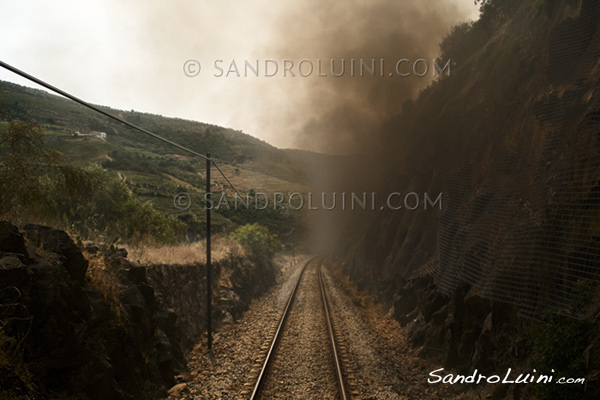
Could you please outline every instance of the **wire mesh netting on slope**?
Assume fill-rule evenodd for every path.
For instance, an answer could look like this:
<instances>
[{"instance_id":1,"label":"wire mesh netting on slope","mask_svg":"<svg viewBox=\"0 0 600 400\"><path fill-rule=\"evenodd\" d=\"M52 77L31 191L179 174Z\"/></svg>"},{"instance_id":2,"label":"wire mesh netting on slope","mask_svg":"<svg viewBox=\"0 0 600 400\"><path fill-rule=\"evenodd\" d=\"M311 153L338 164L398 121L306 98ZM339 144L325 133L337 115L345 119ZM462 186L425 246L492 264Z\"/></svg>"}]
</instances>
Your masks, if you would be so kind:
<instances>
[{"instance_id":1,"label":"wire mesh netting on slope","mask_svg":"<svg viewBox=\"0 0 600 400\"><path fill-rule=\"evenodd\" d=\"M465 110L456 110L464 119L453 121L444 108L453 107L449 101L439 107L439 123L421 129L421 149L417 144L415 152L422 151L432 141L443 150L432 150L434 162L421 161L420 171L426 170L429 183L424 189L430 192L443 191L443 209L387 216L396 230L385 234L394 236L382 266L384 279L431 275L440 291L449 294L461 284L467 283L480 295L494 300L517 305L525 318L540 318L548 311L582 318L599 310L600 303L595 290L600 280L600 1L582 0L571 2L546 23L550 27L538 34L522 33L529 19L544 18L526 9L516 15L505 27L506 32L521 30L521 34L499 33L477 54L468 71L464 68L437 88L437 96L444 98L443 85L450 87L452 78L462 82L462 91L454 95ZM485 68L486 62L495 57L495 68L501 60L510 57L512 64L499 71ZM433 130L448 132L451 124L455 130L451 138L444 138ZM418 189L411 181L404 192ZM434 116L432 101L425 100Z\"/></svg>"}]
</instances>

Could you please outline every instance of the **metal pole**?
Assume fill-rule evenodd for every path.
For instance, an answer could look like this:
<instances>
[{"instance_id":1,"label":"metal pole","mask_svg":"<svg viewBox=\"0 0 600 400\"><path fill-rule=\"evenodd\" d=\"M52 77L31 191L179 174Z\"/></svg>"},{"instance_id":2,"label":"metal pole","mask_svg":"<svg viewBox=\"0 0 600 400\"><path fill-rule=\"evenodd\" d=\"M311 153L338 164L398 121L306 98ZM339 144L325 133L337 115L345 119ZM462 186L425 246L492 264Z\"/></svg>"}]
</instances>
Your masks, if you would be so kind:
<instances>
[{"instance_id":1,"label":"metal pole","mask_svg":"<svg viewBox=\"0 0 600 400\"><path fill-rule=\"evenodd\" d=\"M211 210L209 206L211 189L210 184L211 158L209 153L206 153L206 160L206 221L206 275L207 307L207 346L210 351L212 348L212 338L211 315L212 292L211 275Z\"/></svg>"},{"instance_id":2,"label":"metal pole","mask_svg":"<svg viewBox=\"0 0 600 400\"><path fill-rule=\"evenodd\" d=\"M292 231L292 241L293 257L293 263L295 266L296 261L295 260L295 244L294 229Z\"/></svg>"}]
</instances>

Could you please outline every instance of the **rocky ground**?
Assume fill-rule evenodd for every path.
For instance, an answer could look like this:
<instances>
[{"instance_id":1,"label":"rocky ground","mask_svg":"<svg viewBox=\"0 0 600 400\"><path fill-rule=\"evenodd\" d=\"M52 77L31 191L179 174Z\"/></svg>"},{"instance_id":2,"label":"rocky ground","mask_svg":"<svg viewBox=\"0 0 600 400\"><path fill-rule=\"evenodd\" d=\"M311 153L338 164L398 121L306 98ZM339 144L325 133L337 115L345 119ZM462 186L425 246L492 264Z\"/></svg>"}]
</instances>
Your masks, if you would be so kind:
<instances>
[{"instance_id":1,"label":"rocky ground","mask_svg":"<svg viewBox=\"0 0 600 400\"><path fill-rule=\"evenodd\" d=\"M270 365L269 372L260 392L260 399L288 399L292 398L334 400L339 397L335 372L332 362L332 355L325 317L323 311L318 279L318 259L309 263L305 270L287 319L284 331L276 350L275 357Z\"/></svg>"},{"instance_id":2,"label":"rocky ground","mask_svg":"<svg viewBox=\"0 0 600 400\"><path fill-rule=\"evenodd\" d=\"M448 385L432 385L427 382L428 374L440 366L417 357L407 345L401 326L390 316L381 315L375 305L367 304L360 298L350 282L333 265L323 268L335 324L342 344L347 349L343 352L351 372L350 377L354 383L351 390L355 399L472 399L486 398L473 392L463 393L461 388ZM246 313L233 324L223 327L215 334L212 352L208 351L204 342L200 343L187 356L189 371L177 377L178 384L171 388L169 399L236 399L247 398L240 394L249 388L262 359L263 349L276 325L289 295L298 276L302 262L289 268L289 260L284 259L282 273L276 286L262 297L253 301ZM326 399L317 381L304 367L296 365L293 379L305 386L300 395L291 387L287 395L278 398L301 399ZM310 302L307 293L298 300L319 316L321 312L320 302ZM318 345L308 343L299 351L318 352ZM315 278L315 272L308 269L303 280ZM304 370L306 374L304 381L299 376ZM296 336L307 333L298 331ZM286 348L284 341L280 347ZM288 350L295 346L287 346Z\"/></svg>"},{"instance_id":3,"label":"rocky ground","mask_svg":"<svg viewBox=\"0 0 600 400\"><path fill-rule=\"evenodd\" d=\"M178 383L169 391L170 395L169 399L237 399L249 377L261 353L261 347L265 344L268 334L274 330L282 311L300 272L299 266L307 257L297 257L297 262L292 268L290 259L284 257L277 260L282 272L276 285L262 297L255 300L251 303L248 311L235 323L221 327L213 336L212 352L208 351L205 338L187 355L188 371L177 377Z\"/></svg>"},{"instance_id":4,"label":"rocky ground","mask_svg":"<svg viewBox=\"0 0 600 400\"><path fill-rule=\"evenodd\" d=\"M449 385L432 385L427 382L428 373L440 367L417 357L408 347L401 326L389 316L381 315L374 304L370 304L355 291L350 283L333 266L323 269L333 321L340 342L346 350L342 352L348 360L348 366L352 371L350 377L356 384L352 398L361 400L382 399L447 399L455 396Z\"/></svg>"}]
</instances>

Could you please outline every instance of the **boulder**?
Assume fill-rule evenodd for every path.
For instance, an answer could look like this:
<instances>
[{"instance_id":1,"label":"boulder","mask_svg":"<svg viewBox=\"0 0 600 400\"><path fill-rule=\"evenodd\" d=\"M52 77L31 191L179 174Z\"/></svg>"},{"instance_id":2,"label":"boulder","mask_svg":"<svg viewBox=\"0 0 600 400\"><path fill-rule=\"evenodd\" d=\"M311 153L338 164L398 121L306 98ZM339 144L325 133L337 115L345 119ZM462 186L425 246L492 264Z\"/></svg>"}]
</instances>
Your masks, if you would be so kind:
<instances>
[{"instance_id":1,"label":"boulder","mask_svg":"<svg viewBox=\"0 0 600 400\"><path fill-rule=\"evenodd\" d=\"M25 228L27 238L34 244L46 251L59 255L62 259L62 263L67 270L69 275L75 280L82 281L85 277L88 266L88 262L84 257L80 250L66 232L40 225L28 224Z\"/></svg>"},{"instance_id":2,"label":"boulder","mask_svg":"<svg viewBox=\"0 0 600 400\"><path fill-rule=\"evenodd\" d=\"M17 227L6 221L0 221L0 252L9 253L15 253L20 258L22 262L27 263L29 259L28 253L23 236L19 231Z\"/></svg>"}]
</instances>

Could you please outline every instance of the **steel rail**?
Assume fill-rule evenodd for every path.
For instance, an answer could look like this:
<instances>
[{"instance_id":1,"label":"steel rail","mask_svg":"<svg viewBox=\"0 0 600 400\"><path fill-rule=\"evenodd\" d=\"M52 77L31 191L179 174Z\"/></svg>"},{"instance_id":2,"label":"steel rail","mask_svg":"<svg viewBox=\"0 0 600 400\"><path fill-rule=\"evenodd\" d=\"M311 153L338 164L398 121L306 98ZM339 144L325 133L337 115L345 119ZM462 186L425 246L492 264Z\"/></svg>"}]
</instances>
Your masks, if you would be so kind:
<instances>
[{"instance_id":1,"label":"steel rail","mask_svg":"<svg viewBox=\"0 0 600 400\"><path fill-rule=\"evenodd\" d=\"M290 308L300 283L305 270L310 263L314 261L317 257L314 257L306 262L290 295L274 336L264 361L260 372L249 400L254 400L258 398L258 394L263 384L267 369L269 366L272 359L277 345L283 331L283 327L288 316Z\"/></svg>"},{"instance_id":2,"label":"steel rail","mask_svg":"<svg viewBox=\"0 0 600 400\"><path fill-rule=\"evenodd\" d=\"M331 346L332 353L336 370L337 381L341 400L347 400L348 396L346 392L346 388L343 375L342 366L339 358L339 354L336 342L329 308L329 304L324 282L323 281L321 269L321 264L318 265L318 277L323 303L323 309L325 314Z\"/></svg>"}]
</instances>

